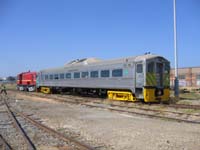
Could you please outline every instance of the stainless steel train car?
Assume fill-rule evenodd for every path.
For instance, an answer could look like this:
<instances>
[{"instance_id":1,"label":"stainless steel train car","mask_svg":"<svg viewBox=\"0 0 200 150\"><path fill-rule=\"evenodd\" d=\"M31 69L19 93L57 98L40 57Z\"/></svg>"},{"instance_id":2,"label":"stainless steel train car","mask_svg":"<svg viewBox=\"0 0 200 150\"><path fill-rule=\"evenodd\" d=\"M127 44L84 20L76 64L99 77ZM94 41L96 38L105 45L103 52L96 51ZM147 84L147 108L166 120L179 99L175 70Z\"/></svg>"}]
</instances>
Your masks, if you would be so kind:
<instances>
[{"instance_id":1,"label":"stainless steel train car","mask_svg":"<svg viewBox=\"0 0 200 150\"><path fill-rule=\"evenodd\" d=\"M144 100L146 102L153 102L168 101L170 94L170 81L169 77L170 73L170 63L168 60L161 56L150 54L143 54L145 55L109 60L101 60L92 58L77 60L71 62L66 64L62 67L52 69L48 69L42 70L38 73L37 84L38 90L44 93L61 92L93 93L100 95L107 95L109 99L128 101Z\"/></svg>"}]
</instances>

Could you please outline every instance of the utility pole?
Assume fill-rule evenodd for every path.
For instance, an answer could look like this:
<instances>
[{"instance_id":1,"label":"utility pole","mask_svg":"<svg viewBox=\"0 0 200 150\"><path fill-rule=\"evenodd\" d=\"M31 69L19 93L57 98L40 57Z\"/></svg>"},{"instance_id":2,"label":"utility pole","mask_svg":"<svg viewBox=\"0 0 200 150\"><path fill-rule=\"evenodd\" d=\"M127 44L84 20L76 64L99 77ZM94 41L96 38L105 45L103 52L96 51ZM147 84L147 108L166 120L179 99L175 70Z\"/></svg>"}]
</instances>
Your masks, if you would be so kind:
<instances>
[{"instance_id":1,"label":"utility pole","mask_svg":"<svg viewBox=\"0 0 200 150\"><path fill-rule=\"evenodd\" d=\"M175 63L175 73L174 88L174 95L178 100L179 96L179 87L178 72L178 60L177 45L177 39L176 24L176 0L173 0L173 7L174 23L174 47Z\"/></svg>"}]
</instances>

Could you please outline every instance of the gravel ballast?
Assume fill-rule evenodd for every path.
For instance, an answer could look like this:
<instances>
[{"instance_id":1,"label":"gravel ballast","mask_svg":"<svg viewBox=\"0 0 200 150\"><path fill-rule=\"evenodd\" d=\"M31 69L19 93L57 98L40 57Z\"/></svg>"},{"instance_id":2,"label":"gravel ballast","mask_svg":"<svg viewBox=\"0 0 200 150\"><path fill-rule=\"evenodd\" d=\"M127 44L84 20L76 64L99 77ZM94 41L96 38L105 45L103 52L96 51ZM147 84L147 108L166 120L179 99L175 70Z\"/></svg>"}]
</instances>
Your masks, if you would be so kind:
<instances>
[{"instance_id":1,"label":"gravel ballast","mask_svg":"<svg viewBox=\"0 0 200 150\"><path fill-rule=\"evenodd\" d=\"M194 124L149 118L141 116L115 112L97 108L90 108L85 106L69 104L65 103L55 102L51 100L34 97L24 97L18 94L15 98L16 99L13 105L19 109L17 110L23 111L30 114L31 113L37 116L42 119L45 124L53 128L61 131L67 134L71 134L75 136L79 136L80 140L85 141L92 146L99 147L96 149L121 150L175 150L179 149L184 150L196 150L200 149L200 125Z\"/></svg>"}]
</instances>

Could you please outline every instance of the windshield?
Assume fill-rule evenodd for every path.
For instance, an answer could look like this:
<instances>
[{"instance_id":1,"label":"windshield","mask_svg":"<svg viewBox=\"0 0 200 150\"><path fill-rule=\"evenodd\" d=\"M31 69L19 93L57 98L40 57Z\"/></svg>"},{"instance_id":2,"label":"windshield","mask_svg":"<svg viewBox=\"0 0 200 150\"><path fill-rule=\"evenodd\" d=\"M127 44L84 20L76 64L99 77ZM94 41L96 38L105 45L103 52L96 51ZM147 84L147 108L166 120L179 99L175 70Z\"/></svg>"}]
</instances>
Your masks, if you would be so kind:
<instances>
[{"instance_id":1,"label":"windshield","mask_svg":"<svg viewBox=\"0 0 200 150\"><path fill-rule=\"evenodd\" d=\"M165 73L169 73L170 71L170 66L169 62L166 62L165 64L164 71Z\"/></svg>"},{"instance_id":2,"label":"windshield","mask_svg":"<svg viewBox=\"0 0 200 150\"><path fill-rule=\"evenodd\" d=\"M148 62L147 71L149 73L154 73L155 71L154 72L155 68L154 70L155 66L155 63L154 62L150 62L149 64Z\"/></svg>"}]
</instances>

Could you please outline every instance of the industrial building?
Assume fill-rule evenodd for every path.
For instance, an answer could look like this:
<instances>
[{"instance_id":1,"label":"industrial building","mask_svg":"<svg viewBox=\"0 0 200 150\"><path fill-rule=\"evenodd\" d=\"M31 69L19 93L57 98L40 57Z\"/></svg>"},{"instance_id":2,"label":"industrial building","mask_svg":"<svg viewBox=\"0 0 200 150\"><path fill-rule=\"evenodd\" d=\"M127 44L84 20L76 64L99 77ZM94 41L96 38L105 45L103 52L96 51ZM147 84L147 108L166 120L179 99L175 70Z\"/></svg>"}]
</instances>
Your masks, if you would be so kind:
<instances>
[{"instance_id":1,"label":"industrial building","mask_svg":"<svg viewBox=\"0 0 200 150\"><path fill-rule=\"evenodd\" d=\"M200 67L186 67L182 68L178 68L179 86L182 87L192 87L196 88L200 87ZM174 87L175 70L173 67L170 72L170 86L173 87Z\"/></svg>"}]
</instances>

